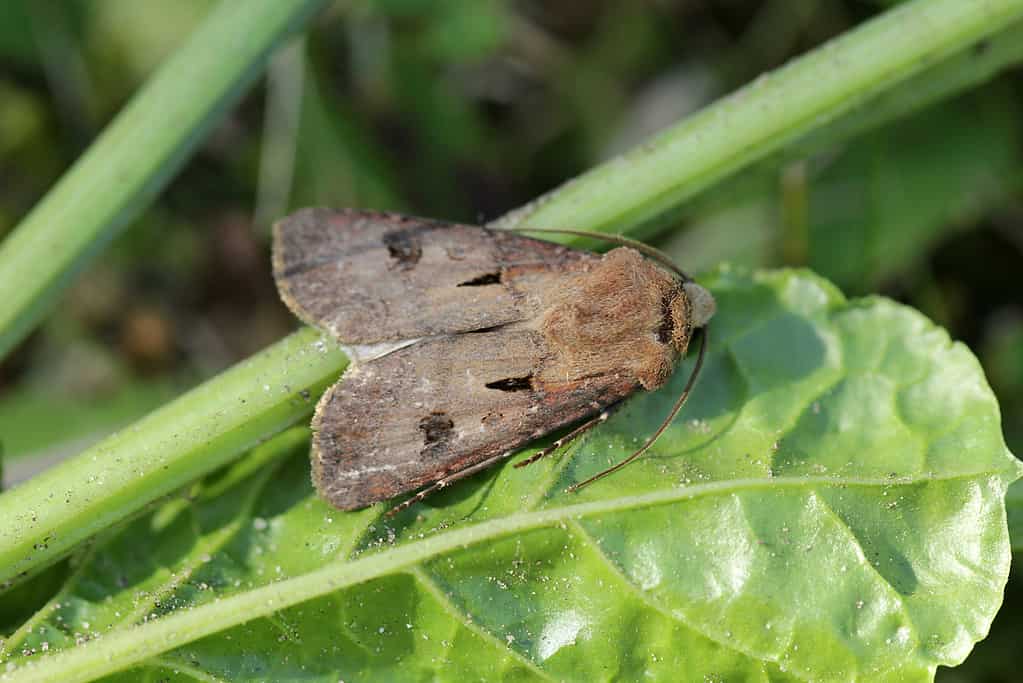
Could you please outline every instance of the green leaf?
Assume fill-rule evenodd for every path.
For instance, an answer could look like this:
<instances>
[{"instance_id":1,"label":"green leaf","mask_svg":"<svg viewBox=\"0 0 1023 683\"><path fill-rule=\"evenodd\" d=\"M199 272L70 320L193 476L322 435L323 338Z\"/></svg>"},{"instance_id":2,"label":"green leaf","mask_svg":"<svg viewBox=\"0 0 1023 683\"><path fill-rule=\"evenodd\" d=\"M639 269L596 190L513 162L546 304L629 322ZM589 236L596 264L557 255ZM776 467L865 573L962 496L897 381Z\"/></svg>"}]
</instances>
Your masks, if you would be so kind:
<instances>
[{"instance_id":1,"label":"green leaf","mask_svg":"<svg viewBox=\"0 0 1023 683\"><path fill-rule=\"evenodd\" d=\"M381 516L384 505L349 514L327 508L310 490L305 430L288 432L84 553L62 592L6 642L8 661L0 680L83 680L125 669L125 681L172 674L183 680L409 680L413 679L490 680L930 680L937 665L956 665L985 633L1001 601L1010 562L1004 500L1007 487L1023 470L1002 441L997 405L974 356L915 311L879 297L848 302L831 284L806 272L749 272L725 269L704 280L718 298L707 365L688 407L647 458L575 495L563 488L623 457L656 426L687 379L690 359L662 391L641 395L571 451L519 471L507 465L455 486L391 521Z\"/></svg>"},{"instance_id":2,"label":"green leaf","mask_svg":"<svg viewBox=\"0 0 1023 683\"><path fill-rule=\"evenodd\" d=\"M1023 598L1023 572L1019 572L1018 557L1017 562L1012 570L1006 589L1002 608L996 618L987 637L981 641L963 664L953 669L939 668L936 680L941 683L1010 682L1018 680L1022 661L1019 643L1019 635L1023 630L1023 611L1017 607Z\"/></svg>"}]
</instances>

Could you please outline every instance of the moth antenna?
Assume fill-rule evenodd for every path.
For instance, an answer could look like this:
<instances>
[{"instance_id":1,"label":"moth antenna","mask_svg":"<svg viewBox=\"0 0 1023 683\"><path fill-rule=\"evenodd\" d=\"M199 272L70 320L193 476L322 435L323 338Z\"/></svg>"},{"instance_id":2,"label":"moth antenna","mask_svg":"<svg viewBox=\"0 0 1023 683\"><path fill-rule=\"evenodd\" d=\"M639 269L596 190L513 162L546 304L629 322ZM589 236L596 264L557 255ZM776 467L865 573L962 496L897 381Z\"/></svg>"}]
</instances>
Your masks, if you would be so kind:
<instances>
[{"instance_id":1,"label":"moth antenna","mask_svg":"<svg viewBox=\"0 0 1023 683\"><path fill-rule=\"evenodd\" d=\"M675 273L685 282L694 281L691 277L676 265L666 253L654 247L637 240L621 235L609 234L583 230L552 228L505 228L506 231L520 233L529 233L533 232L565 234L590 238L632 248L641 253L652 258Z\"/></svg>"},{"instance_id":2,"label":"moth antenna","mask_svg":"<svg viewBox=\"0 0 1023 683\"><path fill-rule=\"evenodd\" d=\"M705 326L701 331L701 344L696 363L684 389L675 403L669 414L652 436L650 436L644 444L625 459L614 465L581 482L574 484L567 488L567 492L574 492L624 467L639 457L651 447L672 422L686 402L695 383L697 377L702 368L706 350L708 333Z\"/></svg>"}]
</instances>

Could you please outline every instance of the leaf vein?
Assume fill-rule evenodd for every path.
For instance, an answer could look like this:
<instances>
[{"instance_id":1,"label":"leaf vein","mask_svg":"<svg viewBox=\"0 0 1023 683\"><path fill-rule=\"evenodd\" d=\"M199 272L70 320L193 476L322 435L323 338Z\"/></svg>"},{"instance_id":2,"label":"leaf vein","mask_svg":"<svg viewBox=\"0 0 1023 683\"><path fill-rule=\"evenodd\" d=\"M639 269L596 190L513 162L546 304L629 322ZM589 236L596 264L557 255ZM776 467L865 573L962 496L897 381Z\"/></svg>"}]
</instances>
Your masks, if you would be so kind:
<instances>
[{"instance_id":1,"label":"leaf vein","mask_svg":"<svg viewBox=\"0 0 1023 683\"><path fill-rule=\"evenodd\" d=\"M535 661L518 650L501 641L494 633L477 623L471 614L459 607L448 593L441 588L435 578L425 569L420 565L411 566L407 571L420 585L423 589L435 599L446 611L466 628L509 654L521 664L545 680L552 681L556 680L547 672L541 668Z\"/></svg>"}]
</instances>

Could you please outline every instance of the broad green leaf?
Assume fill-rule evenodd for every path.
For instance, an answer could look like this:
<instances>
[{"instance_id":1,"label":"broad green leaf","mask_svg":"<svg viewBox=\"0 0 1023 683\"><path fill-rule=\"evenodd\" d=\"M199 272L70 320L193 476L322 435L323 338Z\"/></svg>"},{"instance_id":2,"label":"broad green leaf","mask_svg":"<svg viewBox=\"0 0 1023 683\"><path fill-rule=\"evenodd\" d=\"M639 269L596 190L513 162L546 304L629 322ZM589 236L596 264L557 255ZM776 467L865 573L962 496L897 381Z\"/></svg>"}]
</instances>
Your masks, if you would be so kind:
<instances>
[{"instance_id":1,"label":"broad green leaf","mask_svg":"<svg viewBox=\"0 0 1023 683\"><path fill-rule=\"evenodd\" d=\"M1019 646L1020 634L1023 630L1023 611L1017 607L1023 600L1023 574L1020 570L1017 557L1006 588L1003 606L992 625L989 635L979 643L966 661L960 666L953 669L939 668L936 680L942 683L1012 682L1018 680L1023 657Z\"/></svg>"},{"instance_id":2,"label":"broad green leaf","mask_svg":"<svg viewBox=\"0 0 1023 683\"><path fill-rule=\"evenodd\" d=\"M719 299L707 366L686 411L645 459L575 495L563 488L621 458L655 427L688 377L689 360L662 391L638 396L593 435L563 454L520 471L507 466L464 482L391 521L381 516L384 505L351 514L328 509L310 490L305 430L293 430L83 552L62 592L8 640L1 680L82 680L123 670L123 680L169 677L173 680L643 680L930 680L937 666L958 664L986 632L1001 600L1010 560L1004 496L1022 468L1003 445L996 402L972 353L914 311L879 297L848 302L831 284L806 272L749 272L725 269L704 280Z\"/></svg>"}]
</instances>

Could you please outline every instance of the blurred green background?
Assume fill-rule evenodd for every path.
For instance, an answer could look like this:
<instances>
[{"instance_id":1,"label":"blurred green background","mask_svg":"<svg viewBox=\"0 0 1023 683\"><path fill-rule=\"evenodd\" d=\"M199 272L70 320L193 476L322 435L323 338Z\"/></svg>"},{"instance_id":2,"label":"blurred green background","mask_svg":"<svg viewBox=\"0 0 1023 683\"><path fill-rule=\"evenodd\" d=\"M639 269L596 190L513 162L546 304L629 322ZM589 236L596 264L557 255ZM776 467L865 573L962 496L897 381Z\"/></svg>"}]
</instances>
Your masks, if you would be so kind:
<instances>
[{"instance_id":1,"label":"blurred green background","mask_svg":"<svg viewBox=\"0 0 1023 683\"><path fill-rule=\"evenodd\" d=\"M393 209L464 222L489 221L638 142L660 128L870 17L891 3L850 0L674 0L626 1L365 0L337 3L317 18L305 40L278 54L268 73L215 131L157 201L74 283L53 315L0 364L0 431L7 486L80 449L284 335L296 325L276 296L269 270L269 224L292 208L315 204ZM706 201L696 201L655 241L695 273L724 260L752 266L806 265L834 281L850 296L878 292L915 306L975 350L1002 404L1005 434L1014 453L1023 450L1023 72L1018 66L966 93L916 111L842 145L769 171L744 174ZM13 228L153 71L207 14L213 0L3 0L0 4L0 238ZM945 681L1017 681L1023 604L1023 575L1017 569L992 634L961 669L940 672Z\"/></svg>"}]
</instances>

